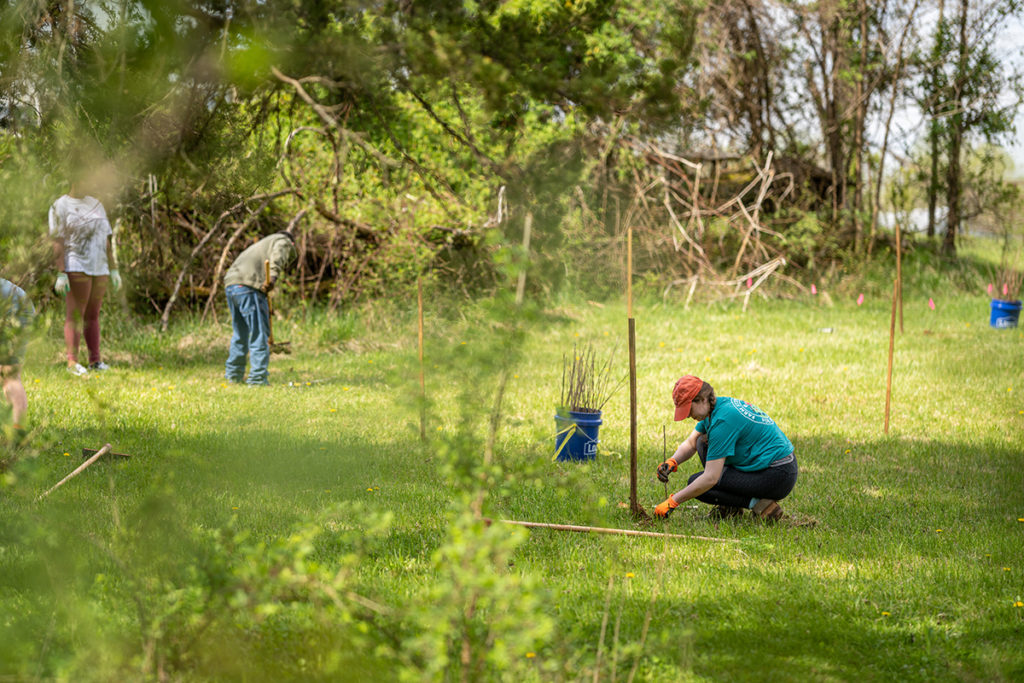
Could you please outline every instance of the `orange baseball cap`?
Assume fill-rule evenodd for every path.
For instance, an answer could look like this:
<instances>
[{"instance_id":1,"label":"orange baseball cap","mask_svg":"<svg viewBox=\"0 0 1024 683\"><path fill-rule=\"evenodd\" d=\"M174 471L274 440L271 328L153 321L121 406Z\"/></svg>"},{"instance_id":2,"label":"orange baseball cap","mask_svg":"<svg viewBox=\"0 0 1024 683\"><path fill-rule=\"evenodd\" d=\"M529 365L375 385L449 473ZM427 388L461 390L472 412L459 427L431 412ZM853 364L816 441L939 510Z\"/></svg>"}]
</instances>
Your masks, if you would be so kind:
<instances>
[{"instance_id":1,"label":"orange baseball cap","mask_svg":"<svg viewBox=\"0 0 1024 683\"><path fill-rule=\"evenodd\" d=\"M696 397L703 385L703 381L698 377L691 375L681 377L676 383L672 393L675 406L675 412L674 421L680 421L689 417L691 404L692 400Z\"/></svg>"}]
</instances>

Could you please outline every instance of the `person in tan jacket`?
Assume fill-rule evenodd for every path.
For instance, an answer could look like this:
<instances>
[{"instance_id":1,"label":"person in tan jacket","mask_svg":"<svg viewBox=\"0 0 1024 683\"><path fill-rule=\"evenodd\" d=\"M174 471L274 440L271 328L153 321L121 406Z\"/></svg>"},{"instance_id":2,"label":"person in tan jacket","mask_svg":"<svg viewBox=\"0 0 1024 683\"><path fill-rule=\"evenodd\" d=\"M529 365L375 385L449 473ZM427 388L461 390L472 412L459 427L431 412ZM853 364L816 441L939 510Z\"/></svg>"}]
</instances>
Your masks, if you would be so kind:
<instances>
[{"instance_id":1,"label":"person in tan jacket","mask_svg":"<svg viewBox=\"0 0 1024 683\"><path fill-rule=\"evenodd\" d=\"M295 259L294 237L288 230L269 235L244 250L231 265L224 277L225 292L232 321L233 330L224 377L238 384L244 380L249 385L267 385L269 357L269 308L267 293L271 291L279 278ZM265 261L270 263L270 279L266 280ZM249 361L249 375L245 377L246 357Z\"/></svg>"}]
</instances>

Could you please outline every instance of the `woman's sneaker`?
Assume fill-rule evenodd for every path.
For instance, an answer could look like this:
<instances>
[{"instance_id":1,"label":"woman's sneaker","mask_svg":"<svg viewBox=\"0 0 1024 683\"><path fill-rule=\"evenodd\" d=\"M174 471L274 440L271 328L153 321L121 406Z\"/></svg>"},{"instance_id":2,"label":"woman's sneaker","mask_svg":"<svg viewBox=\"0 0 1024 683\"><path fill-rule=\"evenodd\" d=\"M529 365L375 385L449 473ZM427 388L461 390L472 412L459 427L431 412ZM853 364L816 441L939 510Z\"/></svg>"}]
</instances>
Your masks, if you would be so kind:
<instances>
[{"instance_id":1,"label":"woman's sneaker","mask_svg":"<svg viewBox=\"0 0 1024 683\"><path fill-rule=\"evenodd\" d=\"M83 366L79 363L75 363L67 365L67 371L71 374L75 376L83 376L87 374L88 370Z\"/></svg>"},{"instance_id":2,"label":"woman's sneaker","mask_svg":"<svg viewBox=\"0 0 1024 683\"><path fill-rule=\"evenodd\" d=\"M105 363L101 361L97 361L99 362L90 363L89 368L91 370L101 371L105 371L109 369L109 366Z\"/></svg>"},{"instance_id":3,"label":"woman's sneaker","mask_svg":"<svg viewBox=\"0 0 1024 683\"><path fill-rule=\"evenodd\" d=\"M755 505L753 509L753 513L756 518L772 521L777 521L783 517L783 511L776 501L769 499L760 499Z\"/></svg>"}]
</instances>

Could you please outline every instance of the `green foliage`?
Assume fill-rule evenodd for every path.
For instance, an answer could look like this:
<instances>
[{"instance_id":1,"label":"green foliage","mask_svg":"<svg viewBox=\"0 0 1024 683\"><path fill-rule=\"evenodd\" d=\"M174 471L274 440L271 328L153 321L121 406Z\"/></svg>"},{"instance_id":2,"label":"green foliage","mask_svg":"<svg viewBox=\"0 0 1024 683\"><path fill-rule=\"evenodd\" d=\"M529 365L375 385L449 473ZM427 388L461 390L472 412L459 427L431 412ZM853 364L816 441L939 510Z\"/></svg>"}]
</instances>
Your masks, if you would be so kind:
<instances>
[{"instance_id":1,"label":"green foliage","mask_svg":"<svg viewBox=\"0 0 1024 683\"><path fill-rule=\"evenodd\" d=\"M523 680L534 670L532 657L554 633L554 620L546 614L547 591L540 578L513 571L512 562L516 549L528 539L528 533L523 529L510 531L500 525L487 525L467 511L451 514L448 524L448 537L432 556L433 581L409 615L419 634L409 640L407 647L425 663L422 669L406 672L406 680Z\"/></svg>"}]
</instances>

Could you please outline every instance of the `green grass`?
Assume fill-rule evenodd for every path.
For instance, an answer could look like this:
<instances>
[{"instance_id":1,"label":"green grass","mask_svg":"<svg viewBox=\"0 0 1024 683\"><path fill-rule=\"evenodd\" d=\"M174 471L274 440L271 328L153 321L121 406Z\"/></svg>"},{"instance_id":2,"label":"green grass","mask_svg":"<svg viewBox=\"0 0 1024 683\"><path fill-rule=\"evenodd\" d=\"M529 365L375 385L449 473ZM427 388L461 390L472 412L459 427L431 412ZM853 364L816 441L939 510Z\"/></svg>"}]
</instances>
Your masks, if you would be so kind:
<instances>
[{"instance_id":1,"label":"green grass","mask_svg":"<svg viewBox=\"0 0 1024 683\"><path fill-rule=\"evenodd\" d=\"M486 517L657 530L662 523L638 527L620 504L628 501L629 393L625 387L605 407L599 458L590 465L550 461L563 353L580 341L618 350L618 368L627 372L625 306L567 303L523 318L523 336L507 344L507 325L491 324L482 307L426 315L427 442L420 442L415 323L409 315L281 321L274 330L297 347L294 356L274 356L269 388L224 385L221 375L228 327L185 325L163 337L114 325L105 342L115 368L83 381L62 372L55 331L33 347L24 373L35 430L32 446L7 470L0 502L0 677L61 679L342 680L457 678L464 633L480 680L592 680L599 660L601 679L638 680L1021 680L1024 671L1024 577L1024 334L988 328L988 299L938 289L907 294L904 330L896 339L890 431L883 434L890 303L874 293L859 307L844 293L831 308L810 301L752 301L749 307L651 302L636 305L639 497L649 509L666 494L652 474L663 455L663 429L670 453L694 423L672 423L671 388L679 374L698 374L723 394L751 401L772 415L796 445L801 480L783 505L792 522L768 528L748 520L710 523L703 509L680 509L666 525L672 533L718 537L731 542L643 539L480 525L461 515L482 485ZM97 464L40 502L33 500L81 461L78 450L109 443L132 459ZM504 360L510 362L492 468L483 468L488 421ZM334 602L323 584L343 589Z\"/></svg>"}]
</instances>

